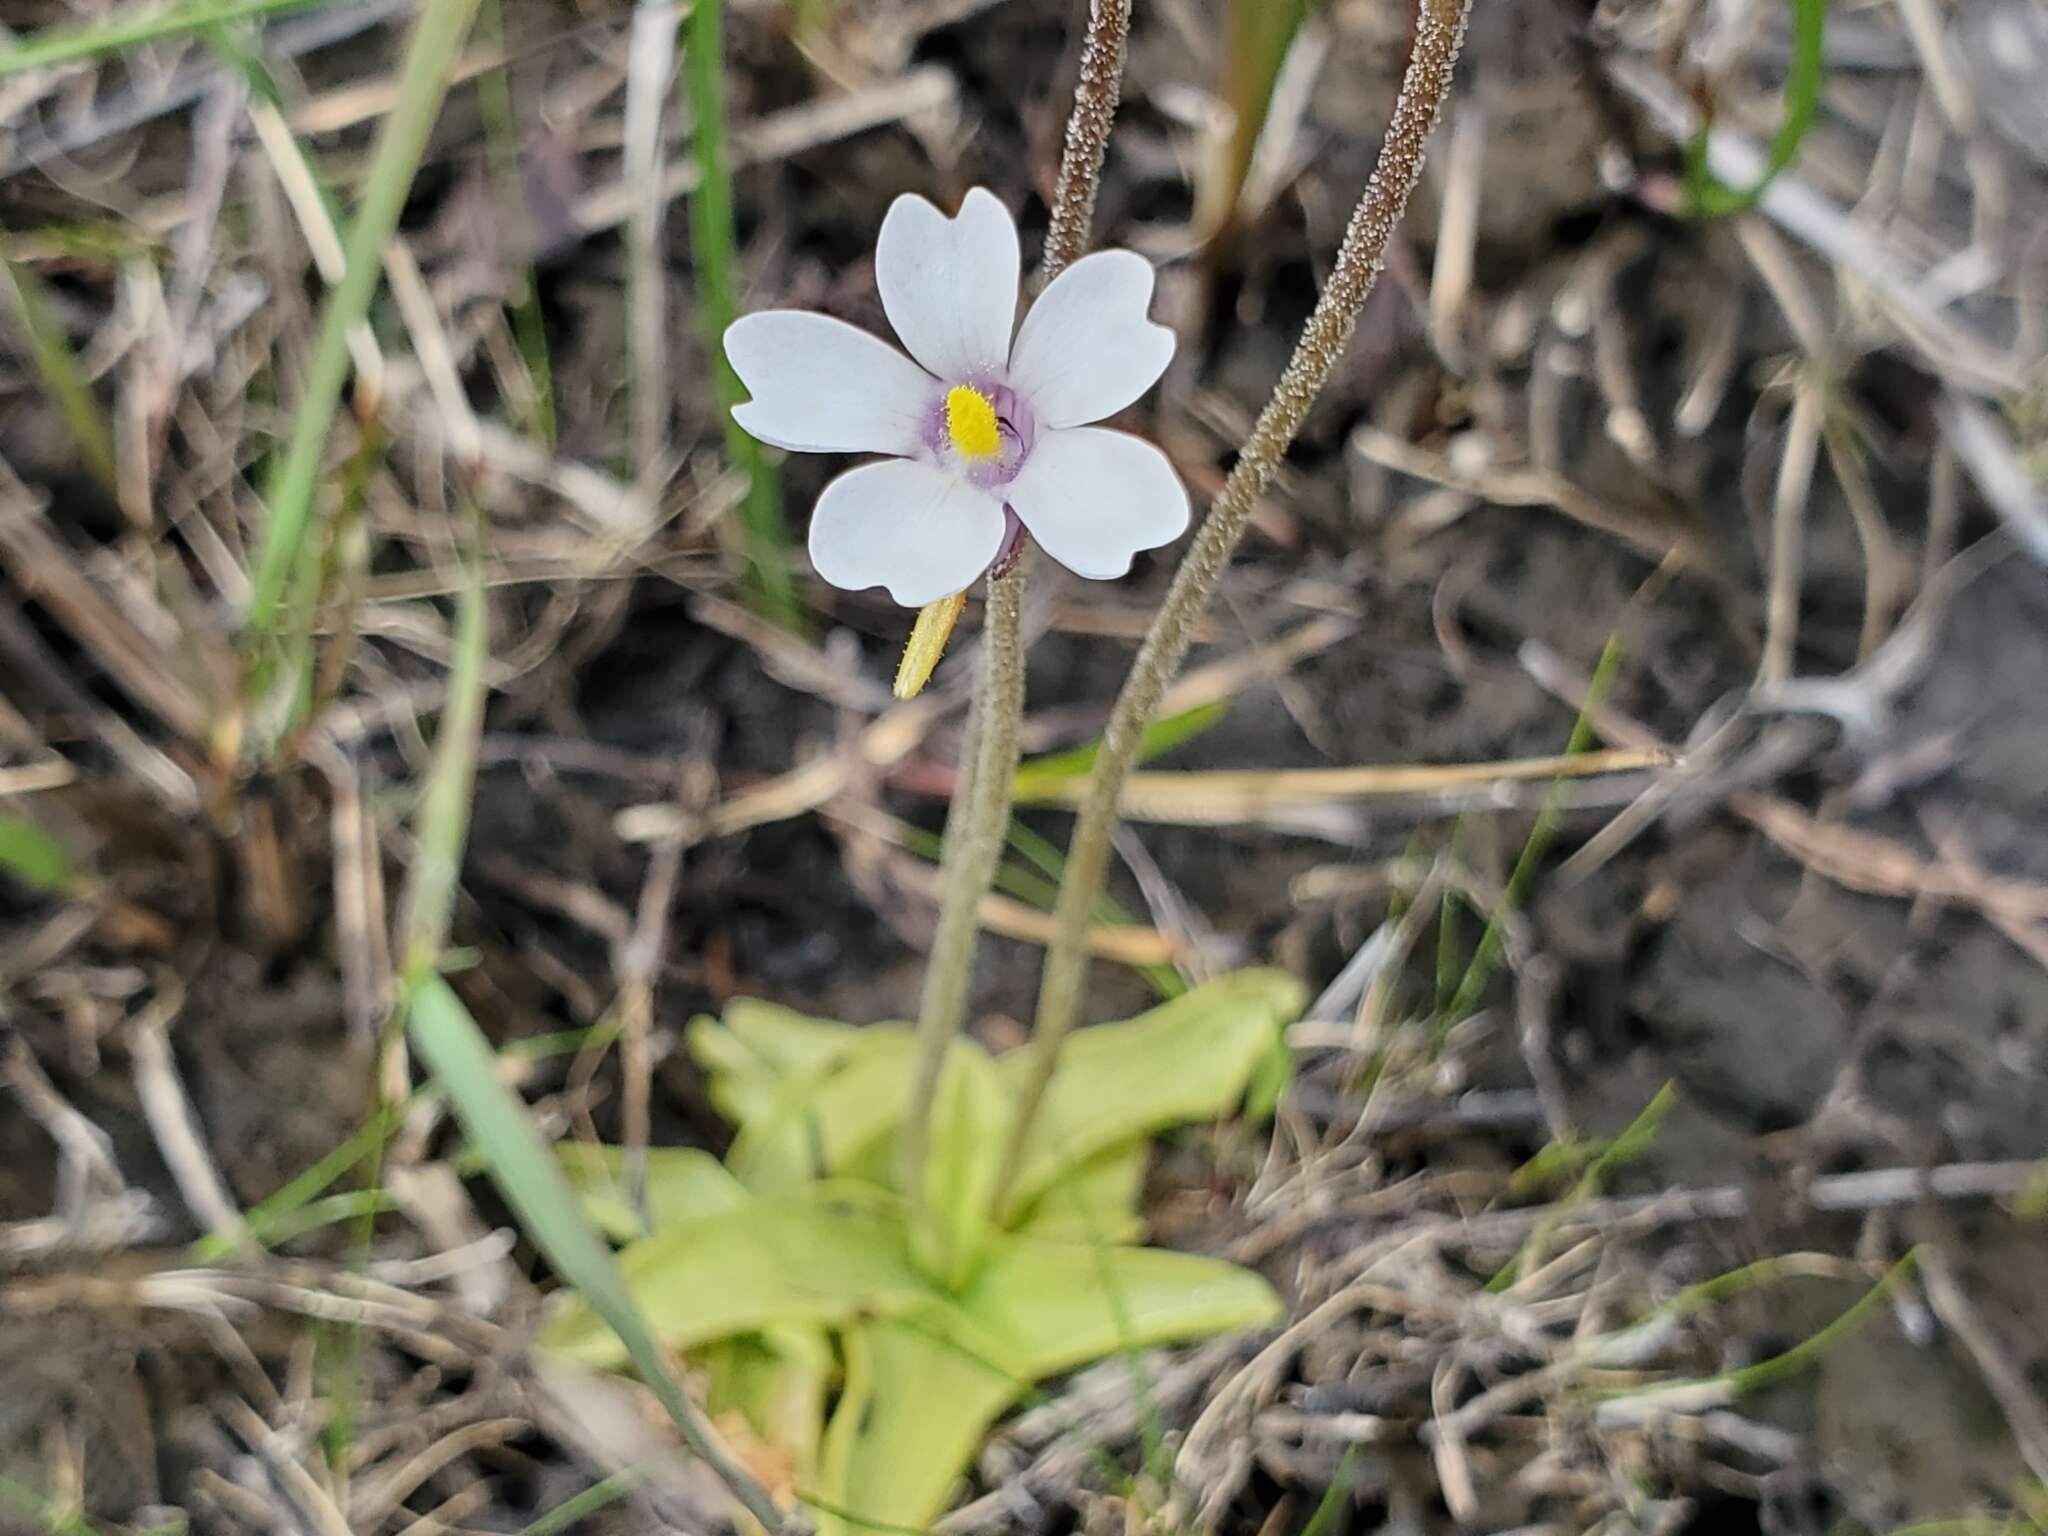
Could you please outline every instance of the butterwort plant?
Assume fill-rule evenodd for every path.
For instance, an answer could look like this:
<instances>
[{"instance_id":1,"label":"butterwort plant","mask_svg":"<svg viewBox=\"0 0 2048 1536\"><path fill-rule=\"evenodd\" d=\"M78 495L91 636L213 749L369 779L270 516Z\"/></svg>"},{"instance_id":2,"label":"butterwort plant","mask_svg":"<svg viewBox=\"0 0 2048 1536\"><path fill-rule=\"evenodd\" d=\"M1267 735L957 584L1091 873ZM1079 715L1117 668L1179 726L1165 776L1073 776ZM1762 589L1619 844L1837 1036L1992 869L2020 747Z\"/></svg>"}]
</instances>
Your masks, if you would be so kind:
<instances>
[{"instance_id":1,"label":"butterwort plant","mask_svg":"<svg viewBox=\"0 0 2048 1536\"><path fill-rule=\"evenodd\" d=\"M1122 782L1257 503L1342 351L1407 202L1460 46L1470 0L1417 0L1412 52L1383 150L1295 353L1174 576L1103 732L1069 851L1030 1045L995 1057L961 1033L979 904L1004 844L1023 692L1023 534L1082 576L1110 578L1187 527L1187 494L1156 447L1097 425L1148 391L1172 357L1173 338L1148 318L1153 273L1131 252L1082 255L1119 92L1132 0L1092 0L1044 260L1049 282L1019 328L1018 232L997 199L977 189L951 219L914 196L892 205L876 253L879 296L908 355L824 315L772 311L739 319L724 332L728 359L753 398L733 413L740 428L786 450L883 456L832 481L815 513L810 553L821 576L842 587L885 586L898 603L957 614L963 589L989 572L983 641L959 789L948 815L941 906L917 1024L847 1025L735 999L724 1020L694 1024L690 1044L737 1136L722 1163L691 1149L562 1149L588 1208L562 1188L551 1258L572 1278L540 1341L562 1367L634 1365L764 1530L795 1534L780 1508L806 1503L822 1536L927 1529L947 1505L989 1425L1040 1381L1102 1356L1275 1321L1283 1305L1261 1277L1210 1257L1142 1247L1146 1147L1166 1127L1273 1108L1289 1065L1285 1033L1304 996L1293 977L1254 969L1216 978L1140 1017L1072 1036ZM718 1445L667 1370L663 1350L690 1350L721 1430L777 1475L773 1493ZM515 1103L530 1155L488 1154L516 1209L553 1176ZM479 1035L465 1071L437 1064L454 1092L505 1097ZM626 1243L615 1262L583 1222L587 1215Z\"/></svg>"},{"instance_id":2,"label":"butterwort plant","mask_svg":"<svg viewBox=\"0 0 2048 1536\"><path fill-rule=\"evenodd\" d=\"M899 196L884 219L876 252L877 285L886 315L909 356L846 322L802 310L768 310L741 317L724 334L725 354L753 399L732 412L739 425L759 441L796 452L885 454L834 479L819 497L809 535L810 558L821 578L846 590L881 586L902 606L920 608L958 594L1010 552L1022 529L1057 562L1084 578L1111 579L1127 573L1136 554L1175 540L1190 523L1190 498L1163 451L1141 437L1095 425L1132 404L1155 384L1175 352L1174 333L1147 316L1155 279L1150 263L1131 251L1107 250L1086 256L1060 272L1017 324L1021 263L1017 224L995 195L976 187L951 219L921 196Z\"/></svg>"}]
</instances>

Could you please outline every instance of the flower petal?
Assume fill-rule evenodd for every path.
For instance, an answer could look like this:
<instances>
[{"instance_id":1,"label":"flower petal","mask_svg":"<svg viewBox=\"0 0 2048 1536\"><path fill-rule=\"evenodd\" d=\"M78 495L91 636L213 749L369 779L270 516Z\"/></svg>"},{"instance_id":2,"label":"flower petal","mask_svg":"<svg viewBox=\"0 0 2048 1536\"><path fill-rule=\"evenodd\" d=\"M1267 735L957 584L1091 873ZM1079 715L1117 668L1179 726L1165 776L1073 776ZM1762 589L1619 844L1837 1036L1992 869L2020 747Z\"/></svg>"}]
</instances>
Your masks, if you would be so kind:
<instances>
[{"instance_id":1,"label":"flower petal","mask_svg":"<svg viewBox=\"0 0 2048 1536\"><path fill-rule=\"evenodd\" d=\"M771 310L742 316L728 328L723 341L727 358L754 399L733 409L734 420L756 439L795 452L875 452L906 456L921 452L925 427L944 392L938 382L893 347L844 322L807 311Z\"/></svg>"},{"instance_id":2,"label":"flower petal","mask_svg":"<svg viewBox=\"0 0 2048 1536\"><path fill-rule=\"evenodd\" d=\"M949 384L1002 376L1015 324L1021 262L1018 234L1010 213L994 195L977 187L969 191L956 218L948 219L927 200L909 193L894 200L880 230L876 255L877 284L887 316L906 349L928 370Z\"/></svg>"},{"instance_id":3,"label":"flower petal","mask_svg":"<svg viewBox=\"0 0 2048 1536\"><path fill-rule=\"evenodd\" d=\"M961 478L924 462L898 459L863 466L832 480L818 499L808 545L814 567L825 580L848 591L882 584L903 607L919 607L965 588L995 559L1006 524L1000 501Z\"/></svg>"},{"instance_id":4,"label":"flower petal","mask_svg":"<svg viewBox=\"0 0 2048 1536\"><path fill-rule=\"evenodd\" d=\"M1041 432L1018 476L1004 489L1008 503L1033 537L1056 561L1083 577L1101 580L1125 575L1135 554L1170 542L1186 530L1190 517L1189 496L1163 451L1142 438L1109 429L1087 427Z\"/></svg>"},{"instance_id":5,"label":"flower petal","mask_svg":"<svg viewBox=\"0 0 2048 1536\"><path fill-rule=\"evenodd\" d=\"M1134 252L1114 250L1091 254L1064 270L1032 305L1019 330L1009 363L1008 384L1028 402L1040 427L1067 428L1102 420L1132 403L1156 382L1173 356L1176 340L1173 331L1146 318L1155 278L1151 264Z\"/></svg>"}]
</instances>

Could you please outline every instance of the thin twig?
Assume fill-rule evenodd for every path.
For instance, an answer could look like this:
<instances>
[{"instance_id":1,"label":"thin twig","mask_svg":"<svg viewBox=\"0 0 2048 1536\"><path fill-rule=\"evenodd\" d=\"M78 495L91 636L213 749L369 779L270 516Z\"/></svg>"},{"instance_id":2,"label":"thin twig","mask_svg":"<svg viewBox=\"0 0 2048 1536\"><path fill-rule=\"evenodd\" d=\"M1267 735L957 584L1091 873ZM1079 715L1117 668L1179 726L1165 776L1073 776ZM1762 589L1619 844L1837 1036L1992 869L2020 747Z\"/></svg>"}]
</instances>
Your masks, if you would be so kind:
<instances>
[{"instance_id":1,"label":"thin twig","mask_svg":"<svg viewBox=\"0 0 2048 1536\"><path fill-rule=\"evenodd\" d=\"M129 1045L137 1097L160 1152L192 1214L215 1236L230 1238L238 1247L248 1234L245 1222L229 1195L200 1134L188 1099L179 1080L168 1040L168 1024L183 1005L182 995L168 979L164 985L173 990L148 1004L130 1025Z\"/></svg>"},{"instance_id":2,"label":"thin twig","mask_svg":"<svg viewBox=\"0 0 2048 1536\"><path fill-rule=\"evenodd\" d=\"M1818 381L1803 372L1797 384L1774 498L1765 647L1758 680L1765 685L1780 684L1792 675L1799 622L1800 595L1804 565L1805 517L1823 425L1824 401Z\"/></svg>"},{"instance_id":3,"label":"thin twig","mask_svg":"<svg viewBox=\"0 0 2048 1536\"><path fill-rule=\"evenodd\" d=\"M89 579L86 567L55 532L43 497L29 489L4 460L0 460L0 565L28 597L32 597L85 648L129 697L186 742L204 741L208 724L208 707L175 663L130 616L132 610Z\"/></svg>"},{"instance_id":4,"label":"thin twig","mask_svg":"<svg viewBox=\"0 0 2048 1536\"><path fill-rule=\"evenodd\" d=\"M112 1141L100 1127L64 1099L41 1069L25 1041L16 1036L0 1063L0 1082L10 1087L30 1118L40 1124L60 1150L62 1162L57 1183L56 1211L68 1221L81 1217L94 1195L119 1195L127 1187L115 1160Z\"/></svg>"},{"instance_id":5,"label":"thin twig","mask_svg":"<svg viewBox=\"0 0 2048 1536\"><path fill-rule=\"evenodd\" d=\"M1931 1243L1920 1246L1921 1272L1930 1306L1977 1366L1985 1384L2004 1413L2018 1449L2035 1477L2048 1480L2048 1413L2013 1350L1978 1315L1955 1270L1945 1245Z\"/></svg>"},{"instance_id":6,"label":"thin twig","mask_svg":"<svg viewBox=\"0 0 2048 1536\"><path fill-rule=\"evenodd\" d=\"M635 1210L652 1225L647 1193L652 1060L650 1044L655 993L667 944L670 918L682 870L684 851L681 839L671 838L654 845L630 933L613 960L620 979L617 1012L621 1028L621 1056L623 1077L622 1120L625 1183ZM677 776L678 802L697 813L715 788L715 775L701 739L685 755ZM693 716L690 735L700 738L711 731L709 716Z\"/></svg>"},{"instance_id":7,"label":"thin twig","mask_svg":"<svg viewBox=\"0 0 2048 1536\"><path fill-rule=\"evenodd\" d=\"M1075 1018L1089 967L1083 939L1105 876L1120 795L1146 726L1188 649L1198 622L1233 555L1254 508L1339 358L1383 264L1389 241L1420 175L1424 146L1446 94L1463 37L1470 0L1423 0L1416 22L1413 48L1378 163L1351 220L1331 277L1278 384L1179 568L1113 709L1075 830L1055 912L1058 928L1042 974L1031 1068L994 1203L1000 1209L1057 1062L1059 1047Z\"/></svg>"}]
</instances>

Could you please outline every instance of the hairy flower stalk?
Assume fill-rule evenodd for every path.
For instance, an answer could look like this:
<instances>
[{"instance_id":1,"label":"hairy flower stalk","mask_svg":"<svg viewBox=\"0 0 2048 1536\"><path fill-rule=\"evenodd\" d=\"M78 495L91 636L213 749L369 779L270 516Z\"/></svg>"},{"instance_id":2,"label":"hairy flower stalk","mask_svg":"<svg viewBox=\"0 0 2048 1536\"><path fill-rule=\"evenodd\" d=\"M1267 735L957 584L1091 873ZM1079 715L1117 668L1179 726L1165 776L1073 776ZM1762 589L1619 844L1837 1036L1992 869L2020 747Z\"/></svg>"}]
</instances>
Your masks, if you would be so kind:
<instances>
[{"instance_id":1,"label":"hairy flower stalk","mask_svg":"<svg viewBox=\"0 0 2048 1536\"><path fill-rule=\"evenodd\" d=\"M1277 386L1179 567L1114 706L1072 835L1054 914L1055 929L1043 969L1034 1029L1032 1068L1001 1170L994 1205L1000 1211L1057 1063L1059 1048L1075 1020L1089 967L1084 938L1105 877L1120 795L1146 726L1185 657L1192 635L1245 530L1250 514L1330 375L1382 268L1388 242L1419 179L1426 141L1440 113L1464 34L1471 0L1420 0L1411 55L1377 164L1350 221L1335 267Z\"/></svg>"},{"instance_id":2,"label":"hairy flower stalk","mask_svg":"<svg viewBox=\"0 0 2048 1536\"><path fill-rule=\"evenodd\" d=\"M1004 842L1018 757L1025 675L1022 611L1031 557L1027 547L1007 570L991 574L985 611L982 660L962 763L945 830L939 913L917 1021L917 1067L903 1127L904 1188L914 1214L923 1204L932 1109L947 1049L965 1020L982 899L989 890ZM1043 257L1042 281L1049 282L1086 251L1107 144L1120 99L1132 0L1093 0Z\"/></svg>"},{"instance_id":3,"label":"hairy flower stalk","mask_svg":"<svg viewBox=\"0 0 2048 1536\"><path fill-rule=\"evenodd\" d=\"M1107 144L1119 105L1131 14L1131 0L1092 0L1090 21L1084 41L1079 78L1067 130L1052 214L1043 250L1044 279L1047 283L1086 251Z\"/></svg>"}]
</instances>

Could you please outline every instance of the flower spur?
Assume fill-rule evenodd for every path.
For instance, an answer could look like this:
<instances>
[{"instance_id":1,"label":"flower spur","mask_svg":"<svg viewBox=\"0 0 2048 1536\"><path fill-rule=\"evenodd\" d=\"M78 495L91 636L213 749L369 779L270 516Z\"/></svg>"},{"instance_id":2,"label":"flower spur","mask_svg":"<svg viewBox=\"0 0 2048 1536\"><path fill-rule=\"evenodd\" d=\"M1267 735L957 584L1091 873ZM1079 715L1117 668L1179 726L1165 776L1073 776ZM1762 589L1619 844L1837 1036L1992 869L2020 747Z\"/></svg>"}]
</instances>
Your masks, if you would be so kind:
<instances>
[{"instance_id":1,"label":"flower spur","mask_svg":"<svg viewBox=\"0 0 2048 1536\"><path fill-rule=\"evenodd\" d=\"M882 224L874 263L883 308L909 357L849 324L804 310L768 310L741 317L724 334L726 356L753 398L733 410L736 423L762 442L797 452L887 454L834 479L818 498L808 543L813 565L825 580L846 590L882 585L899 605L921 607L957 597L1009 547L1019 523L1052 558L1084 578L1123 576L1137 553L1173 541L1189 524L1189 498L1164 453L1142 438L1092 425L1130 405L1157 381L1175 350L1173 333L1146 317L1154 282L1150 264L1131 251L1100 251L1074 263L1053 280L1016 325L1021 260L1017 226L993 194L976 187L952 219L914 194L896 198Z\"/></svg>"}]
</instances>

